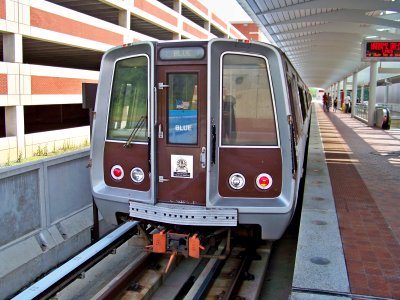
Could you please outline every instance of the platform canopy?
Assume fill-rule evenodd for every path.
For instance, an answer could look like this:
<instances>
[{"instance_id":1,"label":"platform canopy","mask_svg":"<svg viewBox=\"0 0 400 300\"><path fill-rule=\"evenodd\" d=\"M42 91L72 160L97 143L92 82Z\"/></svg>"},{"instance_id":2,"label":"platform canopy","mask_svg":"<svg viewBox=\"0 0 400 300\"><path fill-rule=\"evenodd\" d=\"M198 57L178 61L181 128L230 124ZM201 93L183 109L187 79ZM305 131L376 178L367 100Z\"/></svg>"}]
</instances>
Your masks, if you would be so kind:
<instances>
[{"instance_id":1,"label":"platform canopy","mask_svg":"<svg viewBox=\"0 0 400 300\"><path fill-rule=\"evenodd\" d=\"M282 49L287 55L308 85L312 87L319 87L326 88L330 85L370 65L361 61L361 44L363 40L400 40L400 0L237 0L253 21L258 25L269 41Z\"/></svg>"}]
</instances>

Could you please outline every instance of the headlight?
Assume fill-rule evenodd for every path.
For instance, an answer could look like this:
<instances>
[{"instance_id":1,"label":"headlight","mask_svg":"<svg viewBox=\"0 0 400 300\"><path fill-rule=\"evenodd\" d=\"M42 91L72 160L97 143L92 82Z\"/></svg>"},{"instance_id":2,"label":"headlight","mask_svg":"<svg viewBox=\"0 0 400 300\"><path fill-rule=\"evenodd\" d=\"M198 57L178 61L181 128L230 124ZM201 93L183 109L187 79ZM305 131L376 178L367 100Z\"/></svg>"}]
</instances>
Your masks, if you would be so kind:
<instances>
[{"instance_id":1,"label":"headlight","mask_svg":"<svg viewBox=\"0 0 400 300\"><path fill-rule=\"evenodd\" d=\"M136 167L131 170L131 179L136 183L141 183L144 179L144 173L142 169L138 167Z\"/></svg>"},{"instance_id":2,"label":"headlight","mask_svg":"<svg viewBox=\"0 0 400 300\"><path fill-rule=\"evenodd\" d=\"M238 190L243 188L245 184L245 179L243 175L239 173L233 173L229 178L229 184L231 188Z\"/></svg>"}]
</instances>

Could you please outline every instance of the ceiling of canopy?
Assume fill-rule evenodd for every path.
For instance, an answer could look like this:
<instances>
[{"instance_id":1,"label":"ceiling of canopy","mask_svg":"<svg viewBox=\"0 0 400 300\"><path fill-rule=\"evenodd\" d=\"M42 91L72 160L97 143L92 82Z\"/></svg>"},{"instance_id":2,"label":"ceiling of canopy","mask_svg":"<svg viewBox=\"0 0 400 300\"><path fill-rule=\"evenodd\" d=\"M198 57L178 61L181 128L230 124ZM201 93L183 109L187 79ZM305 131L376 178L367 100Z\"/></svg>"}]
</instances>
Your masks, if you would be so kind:
<instances>
[{"instance_id":1,"label":"ceiling of canopy","mask_svg":"<svg viewBox=\"0 0 400 300\"><path fill-rule=\"evenodd\" d=\"M237 0L250 17L260 28L269 41L283 50L287 55L302 77L309 86L327 88L335 82L342 80L346 77L351 76L353 72L364 70L370 64L361 61L361 44L363 40L395 40L400 41L400 0Z\"/></svg>"}]
</instances>

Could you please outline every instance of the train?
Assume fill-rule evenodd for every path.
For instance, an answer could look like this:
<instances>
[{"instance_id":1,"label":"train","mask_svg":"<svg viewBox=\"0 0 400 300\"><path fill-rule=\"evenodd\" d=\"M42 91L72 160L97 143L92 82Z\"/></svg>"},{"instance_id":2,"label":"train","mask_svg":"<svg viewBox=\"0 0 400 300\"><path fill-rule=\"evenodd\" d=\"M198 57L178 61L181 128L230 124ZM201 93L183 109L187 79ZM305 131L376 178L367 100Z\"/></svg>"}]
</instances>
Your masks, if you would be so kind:
<instances>
[{"instance_id":1,"label":"train","mask_svg":"<svg viewBox=\"0 0 400 300\"><path fill-rule=\"evenodd\" d=\"M297 204L300 181L302 177L311 115L311 96L307 87L285 54L275 46L260 42L218 38L210 40L150 41L136 42L116 47L106 52L102 58L95 107L90 155L92 195L105 221L116 224L121 220L140 220L147 224L164 225L162 244L175 239L171 236L164 238L169 231L189 239L206 228L215 230L256 228L262 240L276 240L281 237L291 221Z\"/></svg>"}]
</instances>

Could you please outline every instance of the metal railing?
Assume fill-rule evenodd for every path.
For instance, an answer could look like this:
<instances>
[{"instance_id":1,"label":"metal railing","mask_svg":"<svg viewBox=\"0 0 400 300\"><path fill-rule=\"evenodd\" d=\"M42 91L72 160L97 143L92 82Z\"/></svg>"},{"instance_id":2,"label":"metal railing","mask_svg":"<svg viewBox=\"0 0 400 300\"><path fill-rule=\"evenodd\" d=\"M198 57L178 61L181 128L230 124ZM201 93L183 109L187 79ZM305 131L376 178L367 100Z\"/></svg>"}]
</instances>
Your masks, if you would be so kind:
<instances>
[{"instance_id":1,"label":"metal railing","mask_svg":"<svg viewBox=\"0 0 400 300\"><path fill-rule=\"evenodd\" d=\"M391 123L391 128L400 128L400 104L394 103L377 103L375 108L387 108L389 109L392 122ZM368 121L368 104L364 104L360 103L355 105L355 107L354 116L367 123Z\"/></svg>"}]
</instances>

